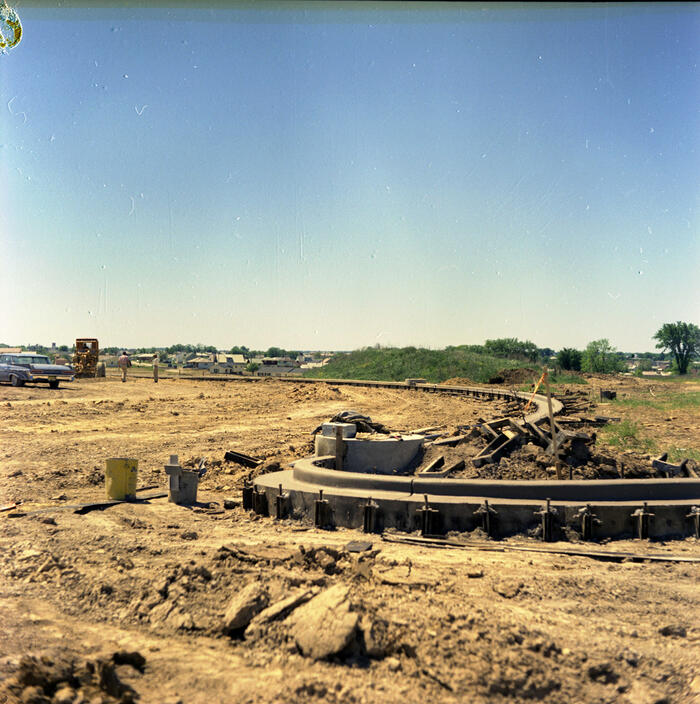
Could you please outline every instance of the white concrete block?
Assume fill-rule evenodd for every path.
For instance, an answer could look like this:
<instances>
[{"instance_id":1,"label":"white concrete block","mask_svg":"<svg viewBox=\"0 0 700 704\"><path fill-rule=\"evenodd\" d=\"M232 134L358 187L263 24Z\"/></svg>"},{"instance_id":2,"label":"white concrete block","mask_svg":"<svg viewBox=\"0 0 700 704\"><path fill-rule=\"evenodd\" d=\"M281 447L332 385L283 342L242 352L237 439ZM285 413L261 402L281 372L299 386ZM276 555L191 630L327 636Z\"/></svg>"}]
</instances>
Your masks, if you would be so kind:
<instances>
[{"instance_id":1,"label":"white concrete block","mask_svg":"<svg viewBox=\"0 0 700 704\"><path fill-rule=\"evenodd\" d=\"M354 438L356 435L357 429L354 423L329 422L322 425L322 436L331 437L335 438L337 428L341 428L343 438Z\"/></svg>"}]
</instances>

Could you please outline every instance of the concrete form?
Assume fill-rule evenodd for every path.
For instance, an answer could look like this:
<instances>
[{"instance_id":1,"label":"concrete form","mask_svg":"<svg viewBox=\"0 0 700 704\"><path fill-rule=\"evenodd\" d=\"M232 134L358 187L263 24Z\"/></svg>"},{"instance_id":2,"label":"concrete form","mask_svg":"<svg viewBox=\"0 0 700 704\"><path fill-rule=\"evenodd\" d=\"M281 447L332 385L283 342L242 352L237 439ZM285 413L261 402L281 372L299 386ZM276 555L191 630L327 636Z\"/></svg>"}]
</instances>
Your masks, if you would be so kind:
<instances>
[{"instance_id":1,"label":"concrete form","mask_svg":"<svg viewBox=\"0 0 700 704\"><path fill-rule=\"evenodd\" d=\"M390 436L367 439L344 436L342 464L344 470L350 472L361 472L386 475L402 473L417 455L425 438L421 435L405 435L397 437ZM336 438L318 434L315 439L315 453L317 457L335 455Z\"/></svg>"},{"instance_id":2,"label":"concrete form","mask_svg":"<svg viewBox=\"0 0 700 704\"><path fill-rule=\"evenodd\" d=\"M493 536L503 536L540 529L546 540L574 530L587 539L610 537L683 537L697 532L700 479L548 481L502 481L445 479L438 476L385 476L402 464L398 459L388 460L382 465L390 471L380 472L373 453L400 446L402 441L365 442L364 454L356 456L348 463L351 443L360 447L361 443L343 433L346 450L342 465L345 471L336 471L336 434L329 427L327 435L317 436L316 443L317 456L296 462L293 469L259 476L255 481L255 504L260 511L281 518L290 517L328 527L342 526L380 532L388 528L432 534L443 534L450 531L468 532L480 527ZM471 387L335 380L331 383L396 388L500 399L529 398L529 394ZM532 400L536 409L523 420L531 427L548 415L546 398L538 395ZM552 398L553 414L561 412L562 404Z\"/></svg>"},{"instance_id":3,"label":"concrete form","mask_svg":"<svg viewBox=\"0 0 700 704\"><path fill-rule=\"evenodd\" d=\"M484 503L496 513L490 517L494 536L506 536L535 529L542 524L541 512L548 498L556 511L554 525L560 530L566 527L582 532L583 510L587 508L599 520L592 537L631 537L637 534L639 518L634 514L646 504L649 512L654 514L649 530L651 537L679 537L693 534L692 509L700 503L700 479L686 479L546 481L509 481L467 480L398 476L385 476L332 470L333 457L304 459L296 462L293 469L259 476L255 482L259 494L264 494L272 516L280 488L286 496L289 517L312 523L320 491L330 510L330 525L362 529L365 521L365 508L370 502L375 505L374 532L390 528L408 531L422 530L422 511L426 505L438 512L432 533L466 532L483 527Z\"/></svg>"}]
</instances>

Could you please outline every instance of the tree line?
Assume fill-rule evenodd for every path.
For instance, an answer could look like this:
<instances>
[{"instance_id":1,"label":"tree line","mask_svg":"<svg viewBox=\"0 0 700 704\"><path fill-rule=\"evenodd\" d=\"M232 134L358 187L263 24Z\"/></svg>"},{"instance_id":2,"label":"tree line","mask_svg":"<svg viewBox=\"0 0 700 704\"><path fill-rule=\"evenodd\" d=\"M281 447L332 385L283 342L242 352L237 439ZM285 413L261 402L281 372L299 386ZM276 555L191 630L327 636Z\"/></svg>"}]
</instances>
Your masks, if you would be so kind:
<instances>
[{"instance_id":1,"label":"tree line","mask_svg":"<svg viewBox=\"0 0 700 704\"><path fill-rule=\"evenodd\" d=\"M652 359L665 359L667 350L670 354L674 371L681 375L687 374L691 361L700 354L700 328L694 324L678 321L674 323L666 323L652 337L657 341L656 348L662 350L661 354L645 353L640 355L638 371L647 371L652 369ZM589 342L585 350L581 351L571 348L564 348L557 353L557 365L564 370L604 373L612 373L624 370L626 354L617 351L606 338Z\"/></svg>"},{"instance_id":2,"label":"tree line","mask_svg":"<svg viewBox=\"0 0 700 704\"><path fill-rule=\"evenodd\" d=\"M660 352L645 352L638 355L639 360L638 371L651 370L653 361L666 359L667 352L673 362L673 369L680 374L686 374L693 359L700 356L700 328L695 324L679 321L664 324L653 337ZM589 343L585 349L563 348L556 353L556 365L563 370L599 373L614 373L625 369L625 360L629 355L619 351L604 337ZM447 346L444 350L466 352L536 364L547 364L555 355L555 350L547 347L539 347L530 341L516 338L487 339L482 345ZM159 353L161 358L179 353L191 356L218 352L217 348L211 345L176 344L165 348L148 347L136 348L137 353ZM297 350L289 350L275 346L262 350L253 350L244 345L235 345L228 351L232 354L240 354L249 359L253 357L288 357L295 359L302 353ZM49 354L53 351L40 344L26 346L39 354ZM100 351L104 354L119 354L124 347L103 347ZM68 354L73 352L74 346L60 345L55 351ZM416 351L415 347L406 347L406 351ZM1 343L0 348L9 346Z\"/></svg>"}]
</instances>

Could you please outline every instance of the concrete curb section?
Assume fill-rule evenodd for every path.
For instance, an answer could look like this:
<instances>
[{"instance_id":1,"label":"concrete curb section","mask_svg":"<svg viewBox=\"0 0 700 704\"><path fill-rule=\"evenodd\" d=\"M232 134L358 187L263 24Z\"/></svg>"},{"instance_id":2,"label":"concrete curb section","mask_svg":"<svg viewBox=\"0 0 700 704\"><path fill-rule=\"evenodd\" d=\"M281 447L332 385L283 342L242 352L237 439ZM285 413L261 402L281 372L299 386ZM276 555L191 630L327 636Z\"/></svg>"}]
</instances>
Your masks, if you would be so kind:
<instances>
[{"instance_id":1,"label":"concrete curb section","mask_svg":"<svg viewBox=\"0 0 700 704\"><path fill-rule=\"evenodd\" d=\"M440 534L450 531L468 532L481 527L484 502L494 511L491 522L494 535L505 536L534 530L542 523L541 512L548 498L555 510L554 523L560 531L567 529L582 531L582 511L588 504L595 519L594 537L631 537L638 532L638 518L633 514L640 509L654 514L649 520L649 535L660 538L681 537L693 534L693 522L687 518L693 506L700 505L700 479L556 481L507 481L426 479L341 472L319 466L333 458L307 458L295 463L294 469L263 475L255 480L257 491L265 496L268 515L275 515L280 486L286 498L285 517L292 517L308 523L313 522L320 489L328 506L331 525L362 529L365 519L365 508L370 500L377 506L374 531L378 532L390 528L407 531L421 530L426 494L429 508L436 512L433 532Z\"/></svg>"},{"instance_id":2,"label":"concrete curb section","mask_svg":"<svg viewBox=\"0 0 700 704\"><path fill-rule=\"evenodd\" d=\"M366 524L368 502L374 503L371 528L375 533L390 528L407 531L425 530L426 513L430 513L430 531L439 534L451 531L468 532L484 526L484 511L489 515L489 533L494 536L505 536L544 528L543 510L550 499L552 512L547 519L555 536L567 535L570 530L586 533L589 538L624 538L639 535L662 538L683 537L694 534L693 512L700 503L700 479L556 481L502 481L445 479L338 472L330 468L333 458L314 457L297 461L293 469L260 476L254 481L258 498L255 505L269 515L287 516L312 524L318 515L325 515L327 525L362 529ZM398 389L506 400L519 399L530 400L531 394L479 387L447 386L433 384L324 379L283 378L279 380L297 383L316 383ZM536 409L525 417L525 422L535 424L548 416L547 397L536 395L531 399ZM559 414L564 406L552 397L552 414ZM591 515L587 530L583 528L583 515ZM320 490L323 495L319 512Z\"/></svg>"}]
</instances>

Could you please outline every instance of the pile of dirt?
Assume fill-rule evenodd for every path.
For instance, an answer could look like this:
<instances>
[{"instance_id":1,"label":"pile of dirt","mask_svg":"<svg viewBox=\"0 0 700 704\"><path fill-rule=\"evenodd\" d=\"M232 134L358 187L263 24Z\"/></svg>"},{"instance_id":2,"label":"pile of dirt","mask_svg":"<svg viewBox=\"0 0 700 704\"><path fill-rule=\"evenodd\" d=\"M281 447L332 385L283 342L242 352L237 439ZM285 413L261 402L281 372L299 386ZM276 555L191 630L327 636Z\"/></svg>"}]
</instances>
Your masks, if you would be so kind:
<instances>
[{"instance_id":1,"label":"pile of dirt","mask_svg":"<svg viewBox=\"0 0 700 704\"><path fill-rule=\"evenodd\" d=\"M450 476L457 478L473 478L503 480L543 480L557 478L552 458L542 448L529 444L514 451L507 457L503 457L496 463L483 465L477 468L467 459L464 469ZM573 479L579 480L626 479L648 479L659 478L652 466L648 456L629 453L606 452L591 452L588 456L578 459L570 457L563 470L567 479L570 471ZM468 448L466 452L473 452L473 448Z\"/></svg>"},{"instance_id":2,"label":"pile of dirt","mask_svg":"<svg viewBox=\"0 0 700 704\"><path fill-rule=\"evenodd\" d=\"M2 689L10 700L20 701L25 704L42 704L98 701L104 704L114 703L129 704L138 700L140 696L128 682L139 677L144 671L146 660L140 653L123 651L88 659L62 652L56 654L24 655L21 659L15 675L4 681Z\"/></svg>"},{"instance_id":3,"label":"pile of dirt","mask_svg":"<svg viewBox=\"0 0 700 704\"><path fill-rule=\"evenodd\" d=\"M517 368L513 369L504 369L499 372L488 380L488 384L504 384L508 385L519 384L535 384L541 375L541 371L530 368Z\"/></svg>"},{"instance_id":4,"label":"pile of dirt","mask_svg":"<svg viewBox=\"0 0 700 704\"><path fill-rule=\"evenodd\" d=\"M460 386L477 386L481 385L469 378L465 377L452 377L452 378L439 382L443 385Z\"/></svg>"},{"instance_id":5,"label":"pile of dirt","mask_svg":"<svg viewBox=\"0 0 700 704\"><path fill-rule=\"evenodd\" d=\"M487 445L488 439L471 433L464 436L454 447L429 445L421 452L409 469L417 473L442 456L443 463L439 470L454 466L461 460L464 464L448 474L450 478L506 480L540 480L556 478L553 458L544 448L532 443L525 443L494 463L485 464L476 468L471 460ZM660 476L652 466L650 456L629 451L620 452L609 448L600 451L591 443L576 443L566 457L564 472L568 478L570 470L574 479L594 480L627 478L632 479L651 479Z\"/></svg>"},{"instance_id":6,"label":"pile of dirt","mask_svg":"<svg viewBox=\"0 0 700 704\"><path fill-rule=\"evenodd\" d=\"M336 386L325 384L301 384L298 386L290 384L289 397L295 404L304 403L310 401L327 401L342 400L345 396L342 389Z\"/></svg>"}]
</instances>

